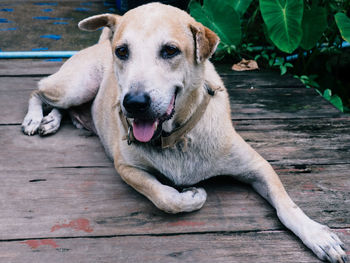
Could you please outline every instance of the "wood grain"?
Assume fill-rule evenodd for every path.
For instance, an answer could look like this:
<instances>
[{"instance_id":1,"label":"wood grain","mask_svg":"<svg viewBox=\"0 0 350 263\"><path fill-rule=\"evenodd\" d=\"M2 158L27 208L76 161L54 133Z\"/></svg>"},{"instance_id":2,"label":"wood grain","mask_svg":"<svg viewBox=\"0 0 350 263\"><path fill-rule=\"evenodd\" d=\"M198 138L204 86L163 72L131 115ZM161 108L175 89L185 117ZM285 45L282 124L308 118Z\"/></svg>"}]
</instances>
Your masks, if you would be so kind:
<instances>
[{"instance_id":1,"label":"wood grain","mask_svg":"<svg viewBox=\"0 0 350 263\"><path fill-rule=\"evenodd\" d=\"M5 262L19 263L26 262L85 262L124 262L128 263L141 262L147 263L162 262L193 262L210 263L214 262L231 263L252 262L269 263L273 262L282 263L315 263L320 261L292 235L283 231L265 231L267 232L246 233L207 234L199 235L157 236L130 236L102 238L53 239L25 240L0 243L0 261ZM350 243L350 229L339 231L340 238Z\"/></svg>"},{"instance_id":2,"label":"wood grain","mask_svg":"<svg viewBox=\"0 0 350 263\"><path fill-rule=\"evenodd\" d=\"M44 59L39 59L35 60L29 59L0 59L0 77L17 77L15 78L26 76L30 76L42 77L47 76L56 72L57 72L62 65L64 60L62 61L47 61Z\"/></svg>"},{"instance_id":3,"label":"wood grain","mask_svg":"<svg viewBox=\"0 0 350 263\"><path fill-rule=\"evenodd\" d=\"M269 120L235 121L236 129L242 137L266 159L273 164L283 165L332 164L349 164L350 140L350 129L348 118L332 119L310 119L306 122L302 119L288 120ZM38 167L64 167L93 166L111 166L110 160L108 160L97 137L83 130L76 129L70 124L64 123L56 135L45 137L34 136L30 137L23 135L19 126L0 126L0 143L7 151L0 156L0 166L5 170L15 169L19 165L27 169Z\"/></svg>"},{"instance_id":4,"label":"wood grain","mask_svg":"<svg viewBox=\"0 0 350 263\"><path fill-rule=\"evenodd\" d=\"M40 167L27 170L18 165L17 170L5 171L1 172L0 200L2 209L0 220L0 239L4 240L25 238L64 237L119 235L132 235L190 233L253 231L278 230L285 229L279 222L273 208L269 205L249 187L226 177L213 179L201 184L207 191L208 195L207 201L202 209L196 212L177 215L170 215L162 212L154 207L152 203L123 182L113 168L56 168L44 169ZM328 165L324 166L275 166L287 190L296 203L310 216L317 221L338 228L350 227L350 187L348 165Z\"/></svg>"}]
</instances>

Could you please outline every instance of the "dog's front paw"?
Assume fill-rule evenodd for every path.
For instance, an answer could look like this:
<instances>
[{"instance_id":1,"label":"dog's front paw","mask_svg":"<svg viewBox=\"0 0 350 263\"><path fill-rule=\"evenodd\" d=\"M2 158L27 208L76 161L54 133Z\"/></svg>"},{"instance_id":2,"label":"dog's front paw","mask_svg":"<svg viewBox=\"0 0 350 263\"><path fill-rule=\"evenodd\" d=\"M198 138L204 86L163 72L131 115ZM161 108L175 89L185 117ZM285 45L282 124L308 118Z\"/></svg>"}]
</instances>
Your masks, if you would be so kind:
<instances>
[{"instance_id":1,"label":"dog's front paw","mask_svg":"<svg viewBox=\"0 0 350 263\"><path fill-rule=\"evenodd\" d=\"M201 208L204 204L206 200L207 196L206 191L202 188L194 188L194 187L186 189L180 193L175 189L171 187L165 186L157 201L154 202L157 207L164 211L168 213L174 213L172 214L183 212L189 212L197 210Z\"/></svg>"},{"instance_id":2,"label":"dog's front paw","mask_svg":"<svg viewBox=\"0 0 350 263\"><path fill-rule=\"evenodd\" d=\"M43 117L42 114L38 113L36 113L28 112L28 113L25 117L22 123L22 125L21 127L24 134L31 136L37 133Z\"/></svg>"},{"instance_id":3,"label":"dog's front paw","mask_svg":"<svg viewBox=\"0 0 350 263\"><path fill-rule=\"evenodd\" d=\"M331 231L328 227L315 222L312 226L308 228L306 238L302 241L322 260L327 260L333 263L344 263L349 261L345 251L344 243L340 240L336 234Z\"/></svg>"},{"instance_id":4,"label":"dog's front paw","mask_svg":"<svg viewBox=\"0 0 350 263\"><path fill-rule=\"evenodd\" d=\"M43 136L55 133L59 129L62 116L57 109L53 109L48 115L43 118L41 122L38 130L39 134Z\"/></svg>"}]
</instances>

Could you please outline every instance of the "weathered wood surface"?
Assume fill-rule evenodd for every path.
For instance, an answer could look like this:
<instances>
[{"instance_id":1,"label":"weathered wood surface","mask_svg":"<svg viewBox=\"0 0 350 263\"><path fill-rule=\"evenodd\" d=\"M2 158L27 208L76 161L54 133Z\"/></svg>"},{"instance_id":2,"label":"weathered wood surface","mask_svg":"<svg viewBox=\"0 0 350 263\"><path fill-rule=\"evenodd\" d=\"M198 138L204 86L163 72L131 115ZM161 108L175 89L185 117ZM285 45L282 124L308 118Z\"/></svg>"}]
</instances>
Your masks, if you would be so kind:
<instances>
[{"instance_id":1,"label":"weathered wood surface","mask_svg":"<svg viewBox=\"0 0 350 263\"><path fill-rule=\"evenodd\" d=\"M350 128L345 118L333 119L320 119L298 120L261 120L252 122L248 120L240 121L235 121L237 130L262 156L273 164L283 165L324 164L350 164ZM102 147L97 137L91 137L90 133L76 129L70 125L64 124L60 131L53 136L43 137L36 136L32 137L23 136L19 125L0 126L0 143L6 150L6 155L0 156L0 166L5 170L15 169L19 165L24 168L32 169L39 166L48 168L53 167L98 166L111 166L110 162L105 155ZM84 158L81 158L80 152L84 152Z\"/></svg>"},{"instance_id":2,"label":"weathered wood surface","mask_svg":"<svg viewBox=\"0 0 350 263\"><path fill-rule=\"evenodd\" d=\"M51 61L43 60L21 59L22 60L14 59L8 59L4 60L0 60L0 77L17 77L15 78L27 76L31 77L35 76L40 77L47 76L56 72L57 72L62 65L64 61Z\"/></svg>"},{"instance_id":3,"label":"weathered wood surface","mask_svg":"<svg viewBox=\"0 0 350 263\"><path fill-rule=\"evenodd\" d=\"M3 242L0 248L0 261L5 262L19 263L26 262L85 262L139 262L152 263L157 262L161 263L168 262L199 262L204 263L221 262L250 262L269 263L273 262L294 263L315 263L320 261L306 251L304 246L297 241L295 237L280 231L266 231L262 232L237 233L165 236L128 236L104 238L46 239L27 240L10 242ZM347 242L350 242L350 229L337 231L340 237ZM26 258L23 262L23 254ZM278 249L275 248L278 243Z\"/></svg>"},{"instance_id":4,"label":"weathered wood surface","mask_svg":"<svg viewBox=\"0 0 350 263\"><path fill-rule=\"evenodd\" d=\"M50 237L72 237L91 236L167 234L250 231L283 230L284 228L279 222L272 207L248 187L229 178L219 178L210 180L201 184L208 191L208 198L204 207L197 212L178 215L165 214L156 208L144 197L125 184L112 168L99 168L95 167L81 168L54 168L46 169L42 167L27 169L19 167L15 170L1 172L3 182L0 187L1 212L0 223L0 240L23 239L30 239ZM350 195L349 191L350 187L348 165L313 165L308 166L275 166L290 195L301 208L310 216L316 220L335 228L350 228Z\"/></svg>"},{"instance_id":5,"label":"weathered wood surface","mask_svg":"<svg viewBox=\"0 0 350 263\"><path fill-rule=\"evenodd\" d=\"M273 209L249 187L228 178L218 178L201 183L208 193L208 200L201 210L193 213L176 215L168 215L155 208L148 200L126 185L116 173L111 162L106 156L98 139L87 132L75 129L67 121L57 134L49 137L28 137L21 134L20 125L26 111L28 97L40 78L56 71L61 63L26 60L22 64L18 61L0 61L0 154L0 206L0 262L173 262L177 261L190 262L320 262L297 239L280 224ZM314 95L313 91L303 88L297 80L267 72L235 73L223 70L222 75L231 97L232 117L237 131L274 166L292 198L312 218L335 229L346 243L350 245L350 118L341 114L320 97Z\"/></svg>"}]
</instances>

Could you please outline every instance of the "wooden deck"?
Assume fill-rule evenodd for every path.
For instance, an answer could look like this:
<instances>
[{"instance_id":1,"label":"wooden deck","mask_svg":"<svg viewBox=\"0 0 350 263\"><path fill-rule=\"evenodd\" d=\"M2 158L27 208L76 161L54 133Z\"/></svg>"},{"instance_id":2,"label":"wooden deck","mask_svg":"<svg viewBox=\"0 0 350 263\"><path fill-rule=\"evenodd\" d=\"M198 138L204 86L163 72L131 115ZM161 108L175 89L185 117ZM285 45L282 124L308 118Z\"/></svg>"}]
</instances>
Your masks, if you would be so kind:
<instances>
[{"instance_id":1,"label":"wooden deck","mask_svg":"<svg viewBox=\"0 0 350 263\"><path fill-rule=\"evenodd\" d=\"M252 262L320 262L304 245L279 222L274 210L249 187L227 178L218 178L202 183L208 194L207 202L200 211L186 214L170 215L159 211L145 198L125 184L116 173L111 162L106 156L98 138L85 131L74 129L69 122L65 121L58 133L48 137L29 137L22 134L20 125L26 112L29 95L39 79L56 71L63 62L39 60L0 60L0 224L0 262L28 262L43 263L70 262L235 262L239 263ZM304 87L294 78L269 72L250 72L236 73L223 66L218 66L219 70L230 93L233 121L238 132L276 169L293 200L312 218L331 227L349 247L350 240L350 117L339 112L311 90ZM95 42L99 34L80 33L76 28L76 22L89 15L110 11L112 1L63 0L54 6L55 1L46 0L46 6L31 0L7 0L0 3L0 17L10 22L0 24L1 51L22 50L75 50ZM40 38L48 34L60 35L60 39ZM25 26L29 19L35 19L31 27ZM52 17L46 20L33 17ZM26 39L27 34L32 31L33 35Z\"/></svg>"},{"instance_id":2,"label":"wooden deck","mask_svg":"<svg viewBox=\"0 0 350 263\"><path fill-rule=\"evenodd\" d=\"M208 193L207 203L200 211L186 214L168 215L158 210L146 199L121 181L106 156L97 137L91 136L88 132L75 129L67 120L56 135L45 137L29 137L22 134L20 124L26 112L28 96L42 76L52 73L60 66L61 62L54 62L23 60L2 61L0 63L0 141L1 148L0 161L0 198L1 202L0 223L0 262L230 262L319 262L317 258L280 224L273 209L247 186L226 178L211 180L203 184ZM333 228L346 243L350 245L350 158L350 117L339 113L313 91L303 87L292 77L281 77L276 73L260 72L234 73L220 68L221 75L230 91L233 123L241 135L271 163L278 172L292 198L312 218Z\"/></svg>"}]
</instances>

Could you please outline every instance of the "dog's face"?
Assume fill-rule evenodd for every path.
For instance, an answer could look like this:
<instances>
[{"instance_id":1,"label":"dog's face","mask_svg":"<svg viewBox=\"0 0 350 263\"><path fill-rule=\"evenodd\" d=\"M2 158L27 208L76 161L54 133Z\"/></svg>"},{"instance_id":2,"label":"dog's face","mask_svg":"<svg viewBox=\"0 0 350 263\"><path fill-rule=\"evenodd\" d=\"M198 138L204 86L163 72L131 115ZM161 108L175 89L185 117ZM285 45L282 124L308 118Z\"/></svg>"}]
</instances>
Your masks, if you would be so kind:
<instances>
[{"instance_id":1,"label":"dog's face","mask_svg":"<svg viewBox=\"0 0 350 263\"><path fill-rule=\"evenodd\" d=\"M175 103L189 94L191 90L203 84L201 77L204 61L212 55L219 41L218 37L211 31L197 22L186 13L174 7L154 3L139 7L128 12L123 16L119 16L107 14L93 17L83 20L79 25L81 29L92 30L102 26L109 26L114 34L111 39L114 59L114 66L120 92L120 100L123 113L129 118L133 118L133 130L135 138L142 142L150 141L161 128L163 122L171 119L175 111Z\"/></svg>"}]
</instances>

